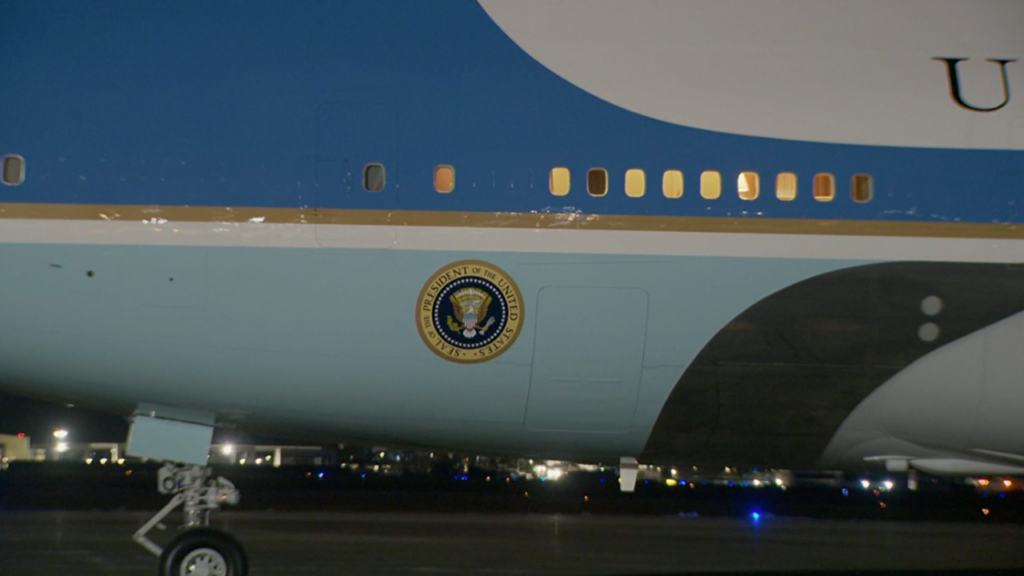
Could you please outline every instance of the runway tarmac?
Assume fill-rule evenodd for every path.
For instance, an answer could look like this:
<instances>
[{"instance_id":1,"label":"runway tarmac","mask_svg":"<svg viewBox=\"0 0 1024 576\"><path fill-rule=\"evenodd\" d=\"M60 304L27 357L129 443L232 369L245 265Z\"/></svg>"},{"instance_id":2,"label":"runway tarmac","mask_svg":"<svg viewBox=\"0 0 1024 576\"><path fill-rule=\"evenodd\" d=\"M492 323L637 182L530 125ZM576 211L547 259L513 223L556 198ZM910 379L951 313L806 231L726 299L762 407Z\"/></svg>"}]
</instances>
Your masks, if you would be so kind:
<instances>
[{"instance_id":1,"label":"runway tarmac","mask_svg":"<svg viewBox=\"0 0 1024 576\"><path fill-rule=\"evenodd\" d=\"M247 548L253 576L279 574L328 575L343 574L394 575L401 574L646 574L721 571L1024 569L1024 528L1014 525L851 521L763 518L758 521L722 518L525 515L225 512L218 515L216 524L231 531ZM0 512L0 575L49 574L103 575L120 574L156 574L156 560L129 539L148 514L135 512ZM166 533L153 539L166 540Z\"/></svg>"}]
</instances>

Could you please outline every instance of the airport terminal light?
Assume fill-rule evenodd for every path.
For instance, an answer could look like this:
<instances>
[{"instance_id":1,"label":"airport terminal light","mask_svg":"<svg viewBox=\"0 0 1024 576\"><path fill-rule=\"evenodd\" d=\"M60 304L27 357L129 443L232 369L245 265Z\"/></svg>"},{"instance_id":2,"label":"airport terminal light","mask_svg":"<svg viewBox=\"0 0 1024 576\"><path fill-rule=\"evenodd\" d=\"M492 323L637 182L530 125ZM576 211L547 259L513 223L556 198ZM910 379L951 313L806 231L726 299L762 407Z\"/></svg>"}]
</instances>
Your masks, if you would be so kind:
<instances>
[{"instance_id":1,"label":"airport terminal light","mask_svg":"<svg viewBox=\"0 0 1024 576\"><path fill-rule=\"evenodd\" d=\"M59 442L56 446L57 453L58 452L63 452L68 451L69 447L68 443L64 442Z\"/></svg>"},{"instance_id":2,"label":"airport terminal light","mask_svg":"<svg viewBox=\"0 0 1024 576\"><path fill-rule=\"evenodd\" d=\"M223 455L231 455L233 452L234 448L232 444L225 444L221 449Z\"/></svg>"},{"instance_id":3,"label":"airport terminal light","mask_svg":"<svg viewBox=\"0 0 1024 576\"><path fill-rule=\"evenodd\" d=\"M62 440L66 439L68 435L68 431L65 429L58 429L53 432L53 436L58 440Z\"/></svg>"}]
</instances>

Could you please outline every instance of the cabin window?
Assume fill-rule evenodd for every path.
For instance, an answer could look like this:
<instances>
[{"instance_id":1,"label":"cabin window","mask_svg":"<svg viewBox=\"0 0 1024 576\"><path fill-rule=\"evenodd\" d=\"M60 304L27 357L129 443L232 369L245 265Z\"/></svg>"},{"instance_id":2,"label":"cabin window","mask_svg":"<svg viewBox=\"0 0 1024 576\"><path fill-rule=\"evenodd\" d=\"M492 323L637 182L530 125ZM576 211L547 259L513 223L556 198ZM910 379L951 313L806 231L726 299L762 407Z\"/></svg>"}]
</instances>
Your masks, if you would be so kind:
<instances>
[{"instance_id":1,"label":"cabin window","mask_svg":"<svg viewBox=\"0 0 1024 576\"><path fill-rule=\"evenodd\" d=\"M625 180L625 192L628 197L636 198L644 196L646 187L646 183L645 172L641 169L630 169L626 171Z\"/></svg>"},{"instance_id":2,"label":"cabin window","mask_svg":"<svg viewBox=\"0 0 1024 576\"><path fill-rule=\"evenodd\" d=\"M851 194L852 198L855 202L862 203L870 202L873 198L873 180L871 176L867 174L857 174L852 177L851 184Z\"/></svg>"},{"instance_id":3,"label":"cabin window","mask_svg":"<svg viewBox=\"0 0 1024 576\"><path fill-rule=\"evenodd\" d=\"M759 195L759 176L757 172L745 171L739 174L737 181L738 194L741 199L749 201L757 199Z\"/></svg>"},{"instance_id":4,"label":"cabin window","mask_svg":"<svg viewBox=\"0 0 1024 576\"><path fill-rule=\"evenodd\" d=\"M568 194L570 190L570 185L571 181L569 168L564 167L557 167L551 169L549 177L549 189L552 195L559 196L564 196Z\"/></svg>"},{"instance_id":5,"label":"cabin window","mask_svg":"<svg viewBox=\"0 0 1024 576\"><path fill-rule=\"evenodd\" d=\"M679 198L683 196L684 182L683 173L678 170L666 170L663 175L663 195L667 198Z\"/></svg>"},{"instance_id":6,"label":"cabin window","mask_svg":"<svg viewBox=\"0 0 1024 576\"><path fill-rule=\"evenodd\" d=\"M819 173L814 176L813 185L813 196L817 201L824 202L828 202L833 200L835 196L835 179L833 175L828 173Z\"/></svg>"},{"instance_id":7,"label":"cabin window","mask_svg":"<svg viewBox=\"0 0 1024 576\"><path fill-rule=\"evenodd\" d=\"M776 196L778 200L785 201L790 201L795 200L797 193L797 177L795 173L789 172L782 172L777 175L776 182Z\"/></svg>"},{"instance_id":8,"label":"cabin window","mask_svg":"<svg viewBox=\"0 0 1024 576\"><path fill-rule=\"evenodd\" d=\"M608 190L608 175L606 170L602 168L593 168L588 171L587 178L587 188L589 195L598 197L606 195Z\"/></svg>"},{"instance_id":9,"label":"cabin window","mask_svg":"<svg viewBox=\"0 0 1024 576\"><path fill-rule=\"evenodd\" d=\"M434 186L436 191L440 193L449 193L453 191L455 186L455 170L453 166L449 165L437 165L434 171Z\"/></svg>"},{"instance_id":10,"label":"cabin window","mask_svg":"<svg viewBox=\"0 0 1024 576\"><path fill-rule=\"evenodd\" d=\"M363 172L363 185L365 190L372 192L379 192L384 189L386 181L386 175L384 165L376 163L372 163L365 166Z\"/></svg>"},{"instance_id":11,"label":"cabin window","mask_svg":"<svg viewBox=\"0 0 1024 576\"><path fill-rule=\"evenodd\" d=\"M718 171L711 170L705 171L701 174L701 186L700 193L703 198L711 200L718 199L721 193L721 176Z\"/></svg>"},{"instance_id":12,"label":"cabin window","mask_svg":"<svg viewBox=\"0 0 1024 576\"><path fill-rule=\"evenodd\" d=\"M8 155L3 158L2 169L2 180L4 184L14 186L22 184L25 178L25 161L23 157L16 155Z\"/></svg>"}]
</instances>

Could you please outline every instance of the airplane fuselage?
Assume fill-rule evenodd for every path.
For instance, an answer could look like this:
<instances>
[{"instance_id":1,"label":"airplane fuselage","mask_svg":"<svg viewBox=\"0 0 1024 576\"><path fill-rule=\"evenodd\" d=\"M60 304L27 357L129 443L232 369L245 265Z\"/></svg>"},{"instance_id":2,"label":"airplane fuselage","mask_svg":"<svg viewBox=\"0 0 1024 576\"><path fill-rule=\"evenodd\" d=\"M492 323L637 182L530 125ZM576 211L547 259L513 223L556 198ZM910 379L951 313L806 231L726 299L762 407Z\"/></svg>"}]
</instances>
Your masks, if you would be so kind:
<instances>
[{"instance_id":1,"label":"airplane fuselage","mask_svg":"<svg viewBox=\"0 0 1024 576\"><path fill-rule=\"evenodd\" d=\"M856 467L890 459L920 461L922 470L1024 463L1024 440L1015 423L1024 401L1024 222L1024 63L1021 5L959 2L746 4L733 2L483 2L141 4L105 7L13 2L0 9L0 155L7 154L0 203L0 384L7 390L130 413L142 402L211 412L220 424L329 440L357 440L587 459L638 455L641 459L799 467Z\"/></svg>"}]
</instances>

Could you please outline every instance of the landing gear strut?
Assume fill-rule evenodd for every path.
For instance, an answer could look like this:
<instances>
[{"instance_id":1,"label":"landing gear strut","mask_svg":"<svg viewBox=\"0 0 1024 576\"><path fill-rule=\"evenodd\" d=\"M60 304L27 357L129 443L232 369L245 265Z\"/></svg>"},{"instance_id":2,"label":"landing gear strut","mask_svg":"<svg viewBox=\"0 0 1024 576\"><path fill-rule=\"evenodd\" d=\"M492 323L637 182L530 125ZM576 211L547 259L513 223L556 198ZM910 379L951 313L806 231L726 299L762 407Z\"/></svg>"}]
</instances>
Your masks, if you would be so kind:
<instances>
[{"instance_id":1,"label":"landing gear strut","mask_svg":"<svg viewBox=\"0 0 1024 576\"><path fill-rule=\"evenodd\" d=\"M204 466L165 464L158 473L158 489L161 494L173 495L172 500L133 535L133 539L160 559L160 576L246 576L248 569L248 561L242 546L229 534L209 527L210 514L224 504L236 505L239 500L239 493L232 483L221 477L213 478L210 468ZM184 518L182 530L166 548L162 548L147 537L147 533L155 527L165 528L160 522L178 506L182 506Z\"/></svg>"},{"instance_id":2,"label":"landing gear strut","mask_svg":"<svg viewBox=\"0 0 1024 576\"><path fill-rule=\"evenodd\" d=\"M620 490L624 493L634 493L637 480L639 466L636 457L621 457L619 466L620 480Z\"/></svg>"}]
</instances>

